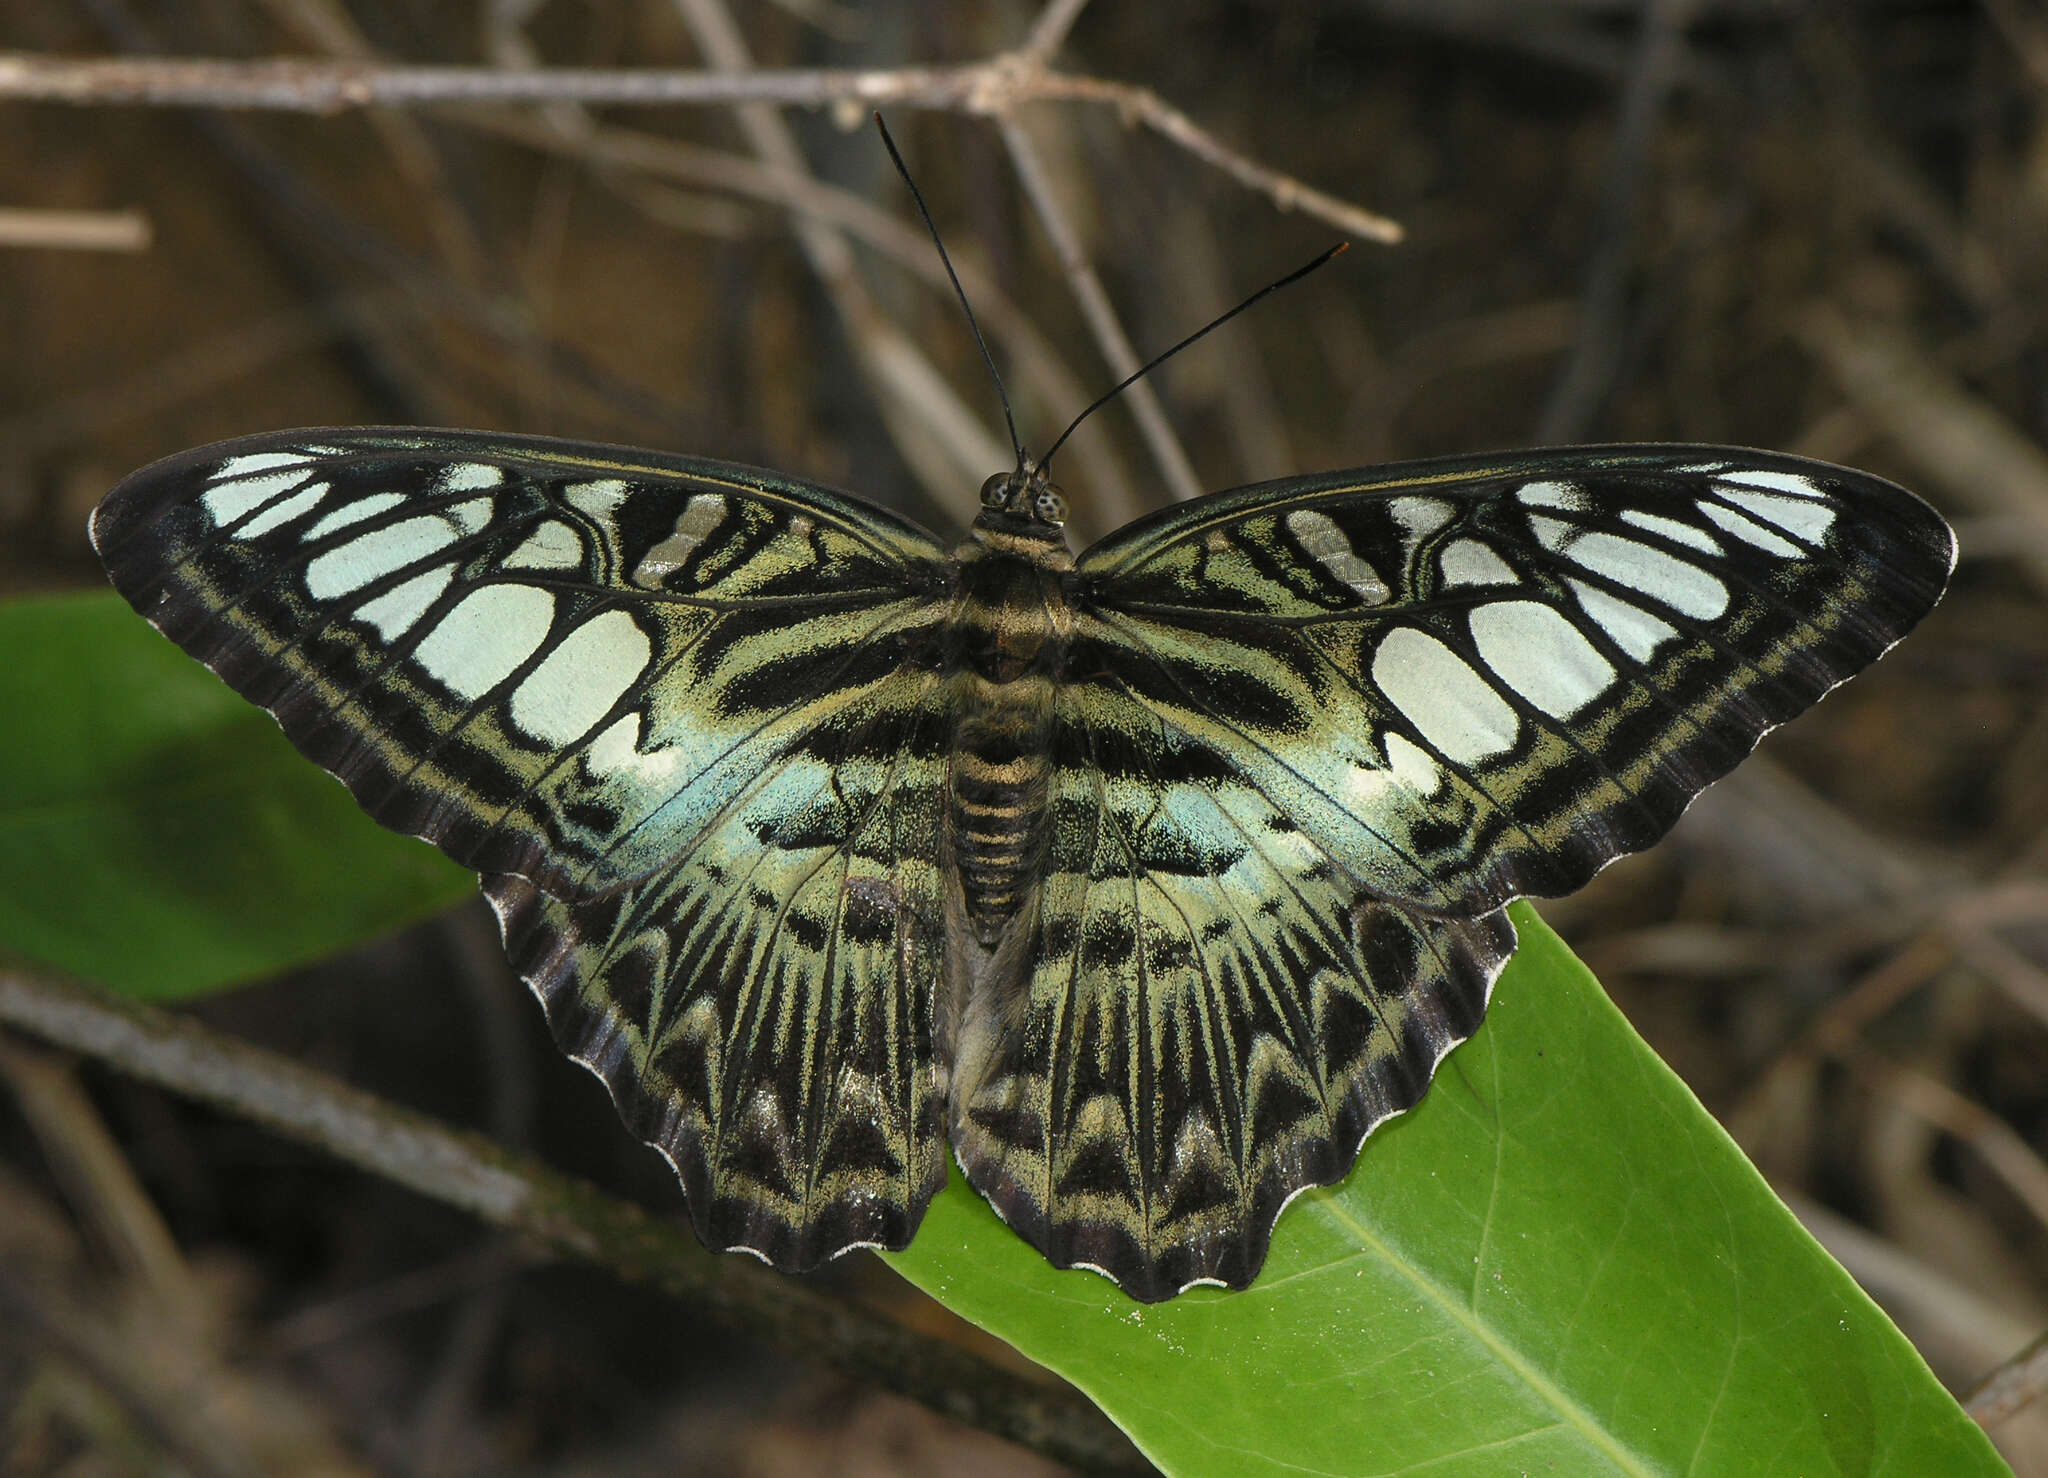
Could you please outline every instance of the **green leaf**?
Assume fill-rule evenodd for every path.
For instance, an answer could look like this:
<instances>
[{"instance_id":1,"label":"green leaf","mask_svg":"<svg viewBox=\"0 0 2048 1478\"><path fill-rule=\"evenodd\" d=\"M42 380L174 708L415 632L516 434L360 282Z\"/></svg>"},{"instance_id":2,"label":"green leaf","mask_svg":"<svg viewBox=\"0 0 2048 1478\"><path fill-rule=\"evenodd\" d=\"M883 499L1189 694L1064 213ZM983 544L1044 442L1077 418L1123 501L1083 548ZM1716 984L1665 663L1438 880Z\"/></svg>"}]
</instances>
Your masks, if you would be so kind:
<instances>
[{"instance_id":1,"label":"green leaf","mask_svg":"<svg viewBox=\"0 0 2048 1478\"><path fill-rule=\"evenodd\" d=\"M440 911L475 891L475 879L423 844L385 831L365 816L340 785L297 755L269 717L237 696L109 594L14 600L0 609L0 820L0 950L95 979L144 998L177 998L276 973Z\"/></svg>"},{"instance_id":2,"label":"green leaf","mask_svg":"<svg viewBox=\"0 0 2048 1478\"><path fill-rule=\"evenodd\" d=\"M1522 940L1480 1033L1448 1058L1421 1106L1372 1135L1356 1171L1341 1185L1303 1195L1282 1215L1264 1275L1243 1294L1199 1288L1163 1305L1139 1306L1096 1275L1054 1271L958 1183L936 1199L914 1246L888 1260L918 1286L1081 1387L1170 1475L1348 1474L1507 1475L1945 1475L2006 1473L2003 1463L1899 1332L1802 1228L1686 1088L1633 1032L1591 977L1525 903L1514 914Z\"/></svg>"}]
</instances>

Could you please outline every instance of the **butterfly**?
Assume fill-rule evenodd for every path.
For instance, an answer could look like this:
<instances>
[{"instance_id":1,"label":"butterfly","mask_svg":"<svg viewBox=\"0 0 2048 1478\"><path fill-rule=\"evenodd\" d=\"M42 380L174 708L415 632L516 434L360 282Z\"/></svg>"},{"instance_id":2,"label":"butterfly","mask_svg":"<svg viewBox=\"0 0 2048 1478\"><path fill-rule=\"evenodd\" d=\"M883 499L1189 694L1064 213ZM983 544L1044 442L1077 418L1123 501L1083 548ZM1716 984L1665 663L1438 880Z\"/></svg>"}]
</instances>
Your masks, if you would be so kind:
<instances>
[{"instance_id":1,"label":"butterfly","mask_svg":"<svg viewBox=\"0 0 2048 1478\"><path fill-rule=\"evenodd\" d=\"M142 614L276 720L376 818L473 868L562 1048L605 1081L626 1124L674 1164L700 1238L791 1270L910 1240L954 1153L967 1179L1053 1264L1102 1271L1141 1301L1253 1280L1289 1198L1347 1174L1372 1128L1418 1102L1443 1056L1475 1030L1515 939L1507 902L1573 891L1614 857L1649 846L1760 738L1885 652L1934 606L1954 561L1949 528L1917 497L1874 476L1779 454L1703 446L1588 447L1407 463L1250 485L1151 513L1074 555L1061 494L1030 463L987 480L972 530L953 548L880 506L776 472L655 452L479 432L323 428L190 450L131 475L96 510L90 531L115 585Z\"/></svg>"}]
</instances>

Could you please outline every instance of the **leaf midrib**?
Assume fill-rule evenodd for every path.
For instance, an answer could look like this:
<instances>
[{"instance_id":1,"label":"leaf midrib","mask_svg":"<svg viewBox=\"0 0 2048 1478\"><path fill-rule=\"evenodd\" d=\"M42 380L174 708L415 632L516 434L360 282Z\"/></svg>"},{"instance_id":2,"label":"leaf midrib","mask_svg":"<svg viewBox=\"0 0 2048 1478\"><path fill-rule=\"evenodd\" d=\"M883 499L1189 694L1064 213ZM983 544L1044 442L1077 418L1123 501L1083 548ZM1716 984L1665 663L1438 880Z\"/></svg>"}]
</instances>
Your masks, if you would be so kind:
<instances>
[{"instance_id":1,"label":"leaf midrib","mask_svg":"<svg viewBox=\"0 0 2048 1478\"><path fill-rule=\"evenodd\" d=\"M1324 1201L1320 1208L1354 1235L1389 1268L1400 1274L1443 1314L1478 1341L1560 1417L1561 1422L1577 1431L1632 1478L1656 1478L1663 1470L1618 1440L1584 1407L1519 1350L1455 1298L1443 1284L1374 1233L1366 1223L1347 1212L1335 1198Z\"/></svg>"}]
</instances>

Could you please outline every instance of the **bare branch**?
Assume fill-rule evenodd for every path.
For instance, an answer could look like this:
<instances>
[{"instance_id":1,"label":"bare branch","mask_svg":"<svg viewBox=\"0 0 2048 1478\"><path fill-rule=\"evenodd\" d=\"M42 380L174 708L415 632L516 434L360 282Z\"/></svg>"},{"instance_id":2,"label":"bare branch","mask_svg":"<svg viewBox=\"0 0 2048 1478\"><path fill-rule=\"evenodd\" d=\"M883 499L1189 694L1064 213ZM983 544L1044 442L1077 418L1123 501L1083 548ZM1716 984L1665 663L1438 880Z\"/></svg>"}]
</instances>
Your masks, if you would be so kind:
<instances>
[{"instance_id":1,"label":"bare branch","mask_svg":"<svg viewBox=\"0 0 2048 1478\"><path fill-rule=\"evenodd\" d=\"M1852 320L1829 302L1817 302L1794 321L1794 334L1805 349L1829 369L1849 399L1950 497L1976 512L2026 520L2048 536L2048 452L1989 403L1932 362L1905 336L1879 323ZM2039 588L2048 590L2048 548L2039 536L2019 560L2020 570Z\"/></svg>"},{"instance_id":2,"label":"bare branch","mask_svg":"<svg viewBox=\"0 0 2048 1478\"><path fill-rule=\"evenodd\" d=\"M1696 8L1695 0L1647 0L1640 25L1636 61L1630 71L1608 164L1600 231L1589 264L1575 347L1542 415L1537 434L1540 443L1580 440L1591 424L1620 367L1627 312L1628 273L1637 248L1641 197L1650 168L1651 146L1675 81L1684 46L1684 33Z\"/></svg>"},{"instance_id":3,"label":"bare branch","mask_svg":"<svg viewBox=\"0 0 2048 1478\"><path fill-rule=\"evenodd\" d=\"M1034 23L1022 50L1028 55L1043 60L1052 56L1060 47L1089 0L1050 0Z\"/></svg>"},{"instance_id":4,"label":"bare branch","mask_svg":"<svg viewBox=\"0 0 2048 1478\"><path fill-rule=\"evenodd\" d=\"M1937 1079L1889 1060L1870 1047L1856 1047L1837 1056L1854 1070L1869 1077L1897 1105L1971 1147L2031 1213L2039 1226L2048 1227L2048 1165L2009 1123Z\"/></svg>"},{"instance_id":5,"label":"bare branch","mask_svg":"<svg viewBox=\"0 0 2048 1478\"><path fill-rule=\"evenodd\" d=\"M359 107L442 104L574 102L616 106L772 104L814 106L845 102L1002 116L1025 102L1060 101L1107 104L1268 198L1280 209L1313 215L1346 235L1387 243L1402 239L1400 225L1258 163L1225 145L1147 88L1052 70L1030 56L1013 53L968 66L867 70L762 70L740 73L651 69L531 69L390 66L348 61L151 58L70 58L28 53L0 53L0 101L39 101L89 105L185 106L331 113Z\"/></svg>"},{"instance_id":6,"label":"bare branch","mask_svg":"<svg viewBox=\"0 0 2048 1478\"><path fill-rule=\"evenodd\" d=\"M803 175L791 174L731 153L676 139L612 127L593 126L572 135L521 109L463 109L439 115L457 125L579 161L592 168L628 170L768 202L833 225L950 298L951 284L921 231L859 195ZM1088 401L1090 392L1037 326L1032 316L995 281L968 261L956 262L962 283L986 327L1001 343L1008 365L1042 403L1063 417ZM1099 444L1077 437L1071 455L1086 467L1087 517L1104 532L1145 512L1120 464Z\"/></svg>"},{"instance_id":7,"label":"bare branch","mask_svg":"<svg viewBox=\"0 0 2048 1478\"><path fill-rule=\"evenodd\" d=\"M1056 195L1031 139L1015 118L1002 119L1001 133L1020 181L1053 246L1062 269L1115 378L1121 381L1137 371L1142 362L1124 331L1114 309ZM1150 385L1142 381L1130 385L1122 398L1131 411L1173 497L1184 500L1200 495L1203 487Z\"/></svg>"},{"instance_id":8,"label":"bare branch","mask_svg":"<svg viewBox=\"0 0 2048 1478\"><path fill-rule=\"evenodd\" d=\"M12 970L0 972L0 1021L174 1091L215 1105L536 1242L559 1255L596 1263L627 1280L648 1283L703 1309L728 1324L862 1383L879 1385L1085 1471L1115 1475L1148 1471L1129 1444L1086 1399L1063 1387L1037 1383L940 1340L925 1338L743 1258L715 1256L676 1226L475 1135L456 1130L193 1021L80 986Z\"/></svg>"},{"instance_id":9,"label":"bare branch","mask_svg":"<svg viewBox=\"0 0 2048 1478\"><path fill-rule=\"evenodd\" d=\"M2048 1334L2043 1334L1987 1375L1966 1397L1965 1409L1979 1424L1988 1428L2012 1417L2048 1390Z\"/></svg>"},{"instance_id":10,"label":"bare branch","mask_svg":"<svg viewBox=\"0 0 2048 1478\"><path fill-rule=\"evenodd\" d=\"M147 215L138 210L103 211L9 208L0 207L0 247L9 247L139 252L150 248L153 228Z\"/></svg>"}]
</instances>

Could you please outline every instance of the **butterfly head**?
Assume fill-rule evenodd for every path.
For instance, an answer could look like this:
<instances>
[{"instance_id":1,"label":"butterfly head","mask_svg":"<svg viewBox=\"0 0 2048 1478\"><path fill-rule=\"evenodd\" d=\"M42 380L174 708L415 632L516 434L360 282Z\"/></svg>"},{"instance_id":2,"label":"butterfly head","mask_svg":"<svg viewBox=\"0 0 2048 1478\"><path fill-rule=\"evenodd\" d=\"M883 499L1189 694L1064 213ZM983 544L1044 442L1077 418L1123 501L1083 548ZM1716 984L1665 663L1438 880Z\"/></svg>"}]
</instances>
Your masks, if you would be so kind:
<instances>
[{"instance_id":1,"label":"butterfly head","mask_svg":"<svg viewBox=\"0 0 2048 1478\"><path fill-rule=\"evenodd\" d=\"M1035 465L1026 465L1014 471L994 474L985 481L981 490L981 513L977 521L978 529L1009 534L1033 534L1057 538L1067 515L1067 500Z\"/></svg>"}]
</instances>

